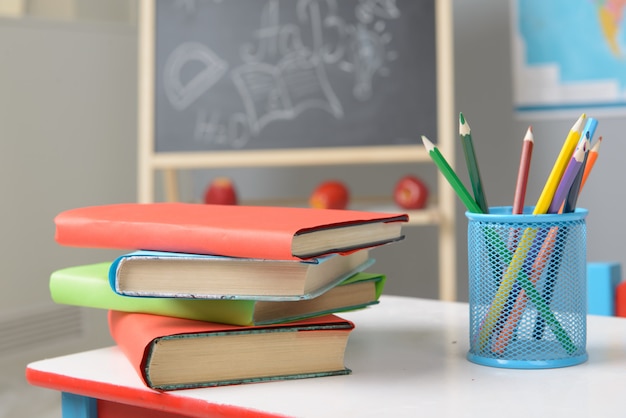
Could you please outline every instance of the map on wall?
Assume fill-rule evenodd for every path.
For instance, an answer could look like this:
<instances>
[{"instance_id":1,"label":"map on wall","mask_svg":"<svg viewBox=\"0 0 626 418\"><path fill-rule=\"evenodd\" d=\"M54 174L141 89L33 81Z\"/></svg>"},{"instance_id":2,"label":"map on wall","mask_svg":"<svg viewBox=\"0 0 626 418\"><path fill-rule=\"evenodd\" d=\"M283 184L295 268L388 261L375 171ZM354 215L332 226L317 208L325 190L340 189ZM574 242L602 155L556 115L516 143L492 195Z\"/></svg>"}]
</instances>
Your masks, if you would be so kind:
<instances>
[{"instance_id":1,"label":"map on wall","mask_svg":"<svg viewBox=\"0 0 626 418\"><path fill-rule=\"evenodd\" d=\"M626 0L512 0L512 41L513 97L515 109L519 114L545 112L568 114L593 111L609 111L626 113L626 23L624 19Z\"/></svg>"}]
</instances>

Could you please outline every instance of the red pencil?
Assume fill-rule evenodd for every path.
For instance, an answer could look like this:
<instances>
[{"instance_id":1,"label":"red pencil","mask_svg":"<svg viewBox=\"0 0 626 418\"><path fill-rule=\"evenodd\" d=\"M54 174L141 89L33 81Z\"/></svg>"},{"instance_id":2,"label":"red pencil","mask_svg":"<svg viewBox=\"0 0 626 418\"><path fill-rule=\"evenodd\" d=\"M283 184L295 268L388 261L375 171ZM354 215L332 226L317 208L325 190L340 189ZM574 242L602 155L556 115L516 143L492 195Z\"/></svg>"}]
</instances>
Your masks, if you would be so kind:
<instances>
[{"instance_id":1,"label":"red pencil","mask_svg":"<svg viewBox=\"0 0 626 418\"><path fill-rule=\"evenodd\" d=\"M529 126L526 133L525 137L524 137L516 186L513 207L513 214L519 214L523 213L524 203L532 154L534 143L534 138L532 130L532 126Z\"/></svg>"}]
</instances>

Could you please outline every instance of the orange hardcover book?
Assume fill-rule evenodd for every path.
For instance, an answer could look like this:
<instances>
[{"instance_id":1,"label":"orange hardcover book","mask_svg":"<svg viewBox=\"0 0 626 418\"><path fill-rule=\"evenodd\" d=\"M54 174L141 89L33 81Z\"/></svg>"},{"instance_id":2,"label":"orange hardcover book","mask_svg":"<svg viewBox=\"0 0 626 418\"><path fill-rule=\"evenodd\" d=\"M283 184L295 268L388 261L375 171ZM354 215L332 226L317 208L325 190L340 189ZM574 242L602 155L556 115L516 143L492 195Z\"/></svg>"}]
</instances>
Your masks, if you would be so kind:
<instances>
[{"instance_id":1,"label":"orange hardcover book","mask_svg":"<svg viewBox=\"0 0 626 418\"><path fill-rule=\"evenodd\" d=\"M402 226L408 219L408 215L345 210L284 207L194 204L190 203L126 203L78 208L65 211L55 217L56 230L55 239L61 245L84 247L178 252L280 260L287 259L306 259L334 253L345 253L385 244L403 239Z\"/></svg>"},{"instance_id":2,"label":"orange hardcover book","mask_svg":"<svg viewBox=\"0 0 626 418\"><path fill-rule=\"evenodd\" d=\"M344 356L349 334L355 328L353 323L334 315L329 315L290 323L245 327L156 315L115 311L111 310L109 314L109 329L112 337L148 387L161 390L168 390L316 377L349 374L350 370L344 366Z\"/></svg>"}]
</instances>

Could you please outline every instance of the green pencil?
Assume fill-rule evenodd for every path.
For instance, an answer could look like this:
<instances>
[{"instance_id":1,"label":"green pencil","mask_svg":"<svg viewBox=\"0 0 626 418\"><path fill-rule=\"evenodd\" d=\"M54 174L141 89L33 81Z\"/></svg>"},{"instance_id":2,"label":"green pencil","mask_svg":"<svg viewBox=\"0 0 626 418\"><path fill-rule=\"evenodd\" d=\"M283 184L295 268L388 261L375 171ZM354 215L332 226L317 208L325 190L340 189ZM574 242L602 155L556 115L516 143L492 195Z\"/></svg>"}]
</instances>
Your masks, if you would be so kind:
<instances>
[{"instance_id":1,"label":"green pencil","mask_svg":"<svg viewBox=\"0 0 626 418\"><path fill-rule=\"evenodd\" d=\"M459 113L459 131L469 175L471 182L475 200L483 213L489 213L489 211L485 195L482 181L472 140L471 130L463 114Z\"/></svg>"},{"instance_id":2,"label":"green pencil","mask_svg":"<svg viewBox=\"0 0 626 418\"><path fill-rule=\"evenodd\" d=\"M427 151L434 162L460 198L466 207L468 211L476 213L484 213L470 194L451 167L437 148L429 139L422 135L422 141Z\"/></svg>"}]
</instances>

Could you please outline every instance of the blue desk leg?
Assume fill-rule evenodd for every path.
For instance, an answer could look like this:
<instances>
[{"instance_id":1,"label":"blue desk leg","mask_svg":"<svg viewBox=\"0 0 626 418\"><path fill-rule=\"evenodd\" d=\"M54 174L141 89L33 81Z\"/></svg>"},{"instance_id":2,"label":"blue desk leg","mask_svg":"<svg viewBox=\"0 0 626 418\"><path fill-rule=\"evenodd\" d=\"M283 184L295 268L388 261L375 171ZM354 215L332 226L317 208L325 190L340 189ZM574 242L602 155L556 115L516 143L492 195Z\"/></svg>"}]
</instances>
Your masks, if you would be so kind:
<instances>
[{"instance_id":1,"label":"blue desk leg","mask_svg":"<svg viewBox=\"0 0 626 418\"><path fill-rule=\"evenodd\" d=\"M97 410L97 399L74 394L66 392L62 392L62 418L97 418L98 413Z\"/></svg>"}]
</instances>

